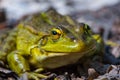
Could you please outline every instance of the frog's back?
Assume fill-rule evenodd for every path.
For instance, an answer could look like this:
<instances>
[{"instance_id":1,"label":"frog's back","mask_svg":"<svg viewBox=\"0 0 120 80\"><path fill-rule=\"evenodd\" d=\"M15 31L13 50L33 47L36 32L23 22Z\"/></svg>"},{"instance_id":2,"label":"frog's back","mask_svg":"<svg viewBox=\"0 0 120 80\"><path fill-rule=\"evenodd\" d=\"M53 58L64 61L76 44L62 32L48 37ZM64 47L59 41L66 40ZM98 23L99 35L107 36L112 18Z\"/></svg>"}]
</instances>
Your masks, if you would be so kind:
<instances>
[{"instance_id":1,"label":"frog's back","mask_svg":"<svg viewBox=\"0 0 120 80\"><path fill-rule=\"evenodd\" d=\"M76 22L72 19L70 18L72 17L60 15L59 13L52 9L51 11L51 9L49 10L48 11L36 14L35 14L32 16L26 19L24 22L26 25L30 25L31 26L37 30L43 32L44 31L45 32L49 32L47 31L51 30L52 27L55 27L59 25L73 25L71 26L76 25Z\"/></svg>"}]
</instances>

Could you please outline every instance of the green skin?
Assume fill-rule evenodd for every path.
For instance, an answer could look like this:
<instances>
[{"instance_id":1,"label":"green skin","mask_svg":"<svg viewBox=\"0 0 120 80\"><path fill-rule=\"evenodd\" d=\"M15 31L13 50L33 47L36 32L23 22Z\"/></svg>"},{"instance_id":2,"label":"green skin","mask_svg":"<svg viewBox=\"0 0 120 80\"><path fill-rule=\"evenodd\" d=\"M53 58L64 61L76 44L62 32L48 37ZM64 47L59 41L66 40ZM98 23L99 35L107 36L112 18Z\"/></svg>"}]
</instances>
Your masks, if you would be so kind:
<instances>
[{"instance_id":1,"label":"green skin","mask_svg":"<svg viewBox=\"0 0 120 80\"><path fill-rule=\"evenodd\" d=\"M92 33L88 25L84 24L85 25L76 23L73 19L72 19L68 16L63 16L52 10L44 13L38 14L35 15L28 19L23 21L13 30L10 33L6 39L6 43L3 46L4 50L1 50L0 57L2 59L5 57L3 56L7 56L7 60L9 67L19 75L24 74L22 73L27 72L30 74L28 75L30 78L34 78L37 80L37 77L34 76L42 77L46 77L45 76L37 75L37 72L30 72L30 66L32 66L37 69L41 71L43 69L52 69L56 68L70 64L76 63L79 59L83 58L86 56L91 56L96 53L102 45L102 40L99 35L92 35ZM61 31L61 34L55 34L51 32L55 30L53 29L58 29L56 30ZM36 73L36 74L32 74L32 73ZM12 40L12 44L11 42Z\"/></svg>"}]
</instances>

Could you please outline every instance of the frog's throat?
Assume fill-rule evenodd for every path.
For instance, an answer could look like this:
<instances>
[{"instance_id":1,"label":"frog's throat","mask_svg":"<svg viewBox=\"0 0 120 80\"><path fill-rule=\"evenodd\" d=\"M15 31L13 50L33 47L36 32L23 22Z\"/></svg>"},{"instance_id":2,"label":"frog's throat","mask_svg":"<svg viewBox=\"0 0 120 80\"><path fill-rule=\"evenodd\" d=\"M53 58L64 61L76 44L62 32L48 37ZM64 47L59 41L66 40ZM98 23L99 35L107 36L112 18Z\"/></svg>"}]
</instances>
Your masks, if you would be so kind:
<instances>
[{"instance_id":1,"label":"frog's throat","mask_svg":"<svg viewBox=\"0 0 120 80\"><path fill-rule=\"evenodd\" d=\"M87 49L88 50L81 53L82 54L86 54L83 56L89 56L95 54L95 51L97 51L97 46L95 42L92 46Z\"/></svg>"}]
</instances>

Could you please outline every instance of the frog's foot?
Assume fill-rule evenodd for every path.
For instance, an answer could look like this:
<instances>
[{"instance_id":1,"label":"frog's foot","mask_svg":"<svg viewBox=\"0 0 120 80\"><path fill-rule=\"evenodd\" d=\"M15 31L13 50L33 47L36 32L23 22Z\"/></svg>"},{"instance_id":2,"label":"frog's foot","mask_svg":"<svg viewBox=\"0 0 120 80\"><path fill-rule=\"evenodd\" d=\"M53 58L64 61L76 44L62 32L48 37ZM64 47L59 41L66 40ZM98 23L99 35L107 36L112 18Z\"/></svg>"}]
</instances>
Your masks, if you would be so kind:
<instances>
[{"instance_id":1,"label":"frog's foot","mask_svg":"<svg viewBox=\"0 0 120 80\"><path fill-rule=\"evenodd\" d=\"M30 79L36 80L45 79L49 77L47 76L46 75L34 72L29 72L27 73L28 75L29 80Z\"/></svg>"},{"instance_id":2,"label":"frog's foot","mask_svg":"<svg viewBox=\"0 0 120 80\"><path fill-rule=\"evenodd\" d=\"M113 47L120 46L120 44L109 40L108 40L104 43L107 45L109 45Z\"/></svg>"}]
</instances>

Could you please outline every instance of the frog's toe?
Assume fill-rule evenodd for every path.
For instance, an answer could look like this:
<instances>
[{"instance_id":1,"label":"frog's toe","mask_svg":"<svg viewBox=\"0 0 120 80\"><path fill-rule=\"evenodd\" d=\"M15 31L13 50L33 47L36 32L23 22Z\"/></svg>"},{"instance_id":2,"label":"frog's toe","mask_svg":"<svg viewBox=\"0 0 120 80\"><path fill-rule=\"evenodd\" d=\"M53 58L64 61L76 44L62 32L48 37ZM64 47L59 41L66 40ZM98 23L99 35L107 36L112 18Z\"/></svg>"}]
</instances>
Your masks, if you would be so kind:
<instances>
[{"instance_id":1,"label":"frog's toe","mask_svg":"<svg viewBox=\"0 0 120 80\"><path fill-rule=\"evenodd\" d=\"M29 73L28 72L28 77L29 79L38 80L47 78L48 76L41 74L33 72Z\"/></svg>"},{"instance_id":2,"label":"frog's toe","mask_svg":"<svg viewBox=\"0 0 120 80\"><path fill-rule=\"evenodd\" d=\"M28 77L30 79L38 80L40 79L36 76L32 74L29 74Z\"/></svg>"}]
</instances>

